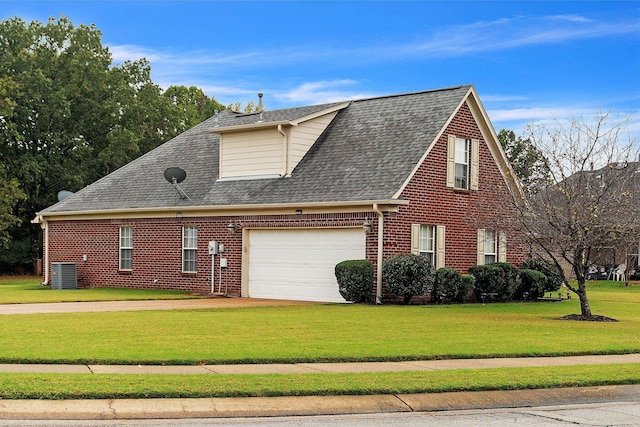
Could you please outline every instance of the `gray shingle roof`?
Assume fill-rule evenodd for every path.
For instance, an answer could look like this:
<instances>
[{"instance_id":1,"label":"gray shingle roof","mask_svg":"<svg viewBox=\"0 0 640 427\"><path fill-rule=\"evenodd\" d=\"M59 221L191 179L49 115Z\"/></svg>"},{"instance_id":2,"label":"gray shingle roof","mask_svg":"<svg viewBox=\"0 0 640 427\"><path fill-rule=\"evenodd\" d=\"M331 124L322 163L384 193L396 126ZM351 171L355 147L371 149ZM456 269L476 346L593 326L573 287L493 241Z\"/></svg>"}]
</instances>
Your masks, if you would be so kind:
<instances>
[{"instance_id":1,"label":"gray shingle roof","mask_svg":"<svg viewBox=\"0 0 640 427\"><path fill-rule=\"evenodd\" d=\"M290 177L228 181L218 181L218 135L209 132L215 125L214 117L205 121L85 188L63 201L46 209L43 213L121 209L259 204L334 202L388 200L397 192L469 90L471 86L459 86L451 88L352 101L349 106L341 111L293 171ZM294 120L339 104L339 103L320 105L263 112L263 122ZM180 185L192 200L181 200L162 174L170 165L179 167L187 171L187 177ZM220 127L256 123L256 116L224 111L218 117Z\"/></svg>"}]
</instances>

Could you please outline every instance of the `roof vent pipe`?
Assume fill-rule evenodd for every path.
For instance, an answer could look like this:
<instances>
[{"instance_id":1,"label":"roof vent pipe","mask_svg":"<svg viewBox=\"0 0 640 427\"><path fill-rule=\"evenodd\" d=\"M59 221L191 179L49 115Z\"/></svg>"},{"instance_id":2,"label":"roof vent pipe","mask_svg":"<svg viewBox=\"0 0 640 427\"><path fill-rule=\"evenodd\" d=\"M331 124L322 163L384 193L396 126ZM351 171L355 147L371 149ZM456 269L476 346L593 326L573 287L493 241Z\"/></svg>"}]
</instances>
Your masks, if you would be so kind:
<instances>
[{"instance_id":1,"label":"roof vent pipe","mask_svg":"<svg viewBox=\"0 0 640 427\"><path fill-rule=\"evenodd\" d=\"M263 93L258 93L259 100L258 107L257 107L260 114L259 117L259 122L262 122L263 120Z\"/></svg>"}]
</instances>

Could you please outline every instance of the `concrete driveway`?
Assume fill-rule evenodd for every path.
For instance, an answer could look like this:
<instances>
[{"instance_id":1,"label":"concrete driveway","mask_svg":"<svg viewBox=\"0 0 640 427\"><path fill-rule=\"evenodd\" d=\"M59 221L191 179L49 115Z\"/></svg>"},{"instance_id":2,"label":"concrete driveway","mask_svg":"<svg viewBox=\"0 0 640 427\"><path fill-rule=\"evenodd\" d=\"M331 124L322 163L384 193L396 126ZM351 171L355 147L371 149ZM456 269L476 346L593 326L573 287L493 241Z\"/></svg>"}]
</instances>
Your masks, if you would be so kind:
<instances>
[{"instance_id":1,"label":"concrete driveway","mask_svg":"<svg viewBox=\"0 0 640 427\"><path fill-rule=\"evenodd\" d=\"M312 302L300 301L258 299L248 298L218 297L212 298L177 300L158 300L124 301L80 302L46 303L24 304L0 304L0 315L51 313L96 312L119 311L164 310L183 310L265 306L283 306L317 304Z\"/></svg>"}]
</instances>

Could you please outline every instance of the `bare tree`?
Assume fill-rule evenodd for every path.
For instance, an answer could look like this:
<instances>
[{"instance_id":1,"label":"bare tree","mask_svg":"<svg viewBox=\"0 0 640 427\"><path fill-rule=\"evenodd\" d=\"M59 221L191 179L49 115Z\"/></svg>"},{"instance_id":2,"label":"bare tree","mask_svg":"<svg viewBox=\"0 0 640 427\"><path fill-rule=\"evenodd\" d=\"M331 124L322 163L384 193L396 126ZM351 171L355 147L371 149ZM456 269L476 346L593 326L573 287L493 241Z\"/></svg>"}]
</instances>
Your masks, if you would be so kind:
<instances>
[{"instance_id":1,"label":"bare tree","mask_svg":"<svg viewBox=\"0 0 640 427\"><path fill-rule=\"evenodd\" d=\"M637 201L640 196L640 163L638 159L638 144L632 140L623 141L627 121L610 123L609 114L599 114L591 121L575 118L565 123L557 121L551 126L542 124L530 125L528 138L543 153L545 166L552 177L550 185L530 197L527 204L520 206L520 225L533 243L533 249L540 252L559 266L565 266L576 277L576 286L567 281L566 286L580 298L581 319L596 320L603 318L592 314L586 290L586 274L601 247L626 247L640 239L640 209Z\"/></svg>"}]
</instances>

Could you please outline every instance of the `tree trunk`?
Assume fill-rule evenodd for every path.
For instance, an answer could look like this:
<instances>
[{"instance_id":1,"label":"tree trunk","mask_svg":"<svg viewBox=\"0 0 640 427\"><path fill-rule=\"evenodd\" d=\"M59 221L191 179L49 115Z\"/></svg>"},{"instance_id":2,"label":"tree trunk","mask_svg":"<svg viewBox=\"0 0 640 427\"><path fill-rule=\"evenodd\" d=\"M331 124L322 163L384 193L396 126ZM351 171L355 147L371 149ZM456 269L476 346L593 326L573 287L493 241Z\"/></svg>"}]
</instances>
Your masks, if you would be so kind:
<instances>
[{"instance_id":1,"label":"tree trunk","mask_svg":"<svg viewBox=\"0 0 640 427\"><path fill-rule=\"evenodd\" d=\"M583 279L578 281L578 287L577 292L580 301L581 315L585 317L592 317L592 314L590 306L587 295L586 288L585 280Z\"/></svg>"}]
</instances>

